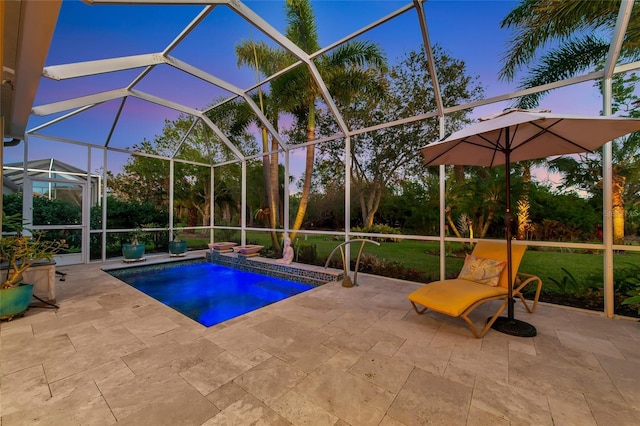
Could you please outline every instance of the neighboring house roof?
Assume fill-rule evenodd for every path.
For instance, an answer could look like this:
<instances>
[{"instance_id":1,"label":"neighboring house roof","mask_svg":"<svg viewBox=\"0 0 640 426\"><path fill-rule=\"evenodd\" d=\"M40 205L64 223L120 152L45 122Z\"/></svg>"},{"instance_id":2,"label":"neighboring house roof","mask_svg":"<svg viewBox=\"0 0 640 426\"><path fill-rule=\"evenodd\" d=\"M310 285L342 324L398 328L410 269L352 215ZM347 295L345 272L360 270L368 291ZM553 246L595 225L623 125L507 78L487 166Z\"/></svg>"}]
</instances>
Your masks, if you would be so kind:
<instances>
[{"instance_id":1,"label":"neighboring house roof","mask_svg":"<svg viewBox=\"0 0 640 426\"><path fill-rule=\"evenodd\" d=\"M26 164L30 177L52 178L85 182L87 172L83 170L53 158L48 159L32 160ZM23 186L23 162L16 162L3 165L4 186L11 189L16 190ZM9 185L13 185L17 188L13 188Z\"/></svg>"}]
</instances>

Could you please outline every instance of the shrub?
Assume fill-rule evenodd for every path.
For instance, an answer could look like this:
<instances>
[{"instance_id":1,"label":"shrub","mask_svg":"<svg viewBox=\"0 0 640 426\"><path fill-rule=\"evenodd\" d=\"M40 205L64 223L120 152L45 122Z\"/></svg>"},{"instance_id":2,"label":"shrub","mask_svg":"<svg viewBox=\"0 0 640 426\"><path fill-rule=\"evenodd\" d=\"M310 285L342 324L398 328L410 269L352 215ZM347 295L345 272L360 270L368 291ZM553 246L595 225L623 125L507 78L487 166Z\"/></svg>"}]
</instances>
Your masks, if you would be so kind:
<instances>
[{"instance_id":1,"label":"shrub","mask_svg":"<svg viewBox=\"0 0 640 426\"><path fill-rule=\"evenodd\" d=\"M352 228L352 232L362 233L383 234L389 234L400 235L400 231L390 226L382 224L375 224L369 227L356 227ZM390 237L384 237L368 237L374 241L383 242L399 242L401 239Z\"/></svg>"},{"instance_id":2,"label":"shrub","mask_svg":"<svg viewBox=\"0 0 640 426\"><path fill-rule=\"evenodd\" d=\"M380 259L374 255L363 253L360 259L359 267L359 271L376 275L418 282L427 282L432 281L431 277L413 268L407 268L398 262L389 262L384 259ZM352 261L351 269L355 269L355 261Z\"/></svg>"},{"instance_id":3,"label":"shrub","mask_svg":"<svg viewBox=\"0 0 640 426\"><path fill-rule=\"evenodd\" d=\"M310 244L302 242L296 240L294 247L296 254L296 258L298 262L309 264L316 264L317 258L317 248L316 244Z\"/></svg>"}]
</instances>

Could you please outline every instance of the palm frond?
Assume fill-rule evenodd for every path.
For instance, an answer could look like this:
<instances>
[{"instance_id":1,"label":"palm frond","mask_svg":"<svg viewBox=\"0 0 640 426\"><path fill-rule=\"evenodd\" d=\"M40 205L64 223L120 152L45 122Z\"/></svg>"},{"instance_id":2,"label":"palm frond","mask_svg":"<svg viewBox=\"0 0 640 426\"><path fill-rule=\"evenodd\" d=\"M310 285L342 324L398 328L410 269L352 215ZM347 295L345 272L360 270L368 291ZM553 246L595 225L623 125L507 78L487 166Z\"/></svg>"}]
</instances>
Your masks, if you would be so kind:
<instances>
[{"instance_id":1,"label":"palm frond","mask_svg":"<svg viewBox=\"0 0 640 426\"><path fill-rule=\"evenodd\" d=\"M589 1L575 0L524 0L504 18L501 24L501 28L511 28L514 34L508 43L508 49L503 57L504 65L500 73L500 79L513 80L518 69L529 63L535 56L539 49L555 39L562 42L569 40L571 36L577 33L592 31L598 29L612 29L615 25L620 2L605 0L593 0Z\"/></svg>"},{"instance_id":2,"label":"palm frond","mask_svg":"<svg viewBox=\"0 0 640 426\"><path fill-rule=\"evenodd\" d=\"M286 36L307 53L311 53L319 50L319 45L314 13L312 8L308 0L286 0L285 9L287 20L287 27Z\"/></svg>"},{"instance_id":3,"label":"palm frond","mask_svg":"<svg viewBox=\"0 0 640 426\"><path fill-rule=\"evenodd\" d=\"M609 48L608 42L599 38L590 35L583 38L571 40L564 45L545 54L540 60L540 64L532 68L528 76L521 80L519 84L520 89L531 88L567 79L596 66L604 60ZM515 106L522 108L534 108L538 106L541 98L549 91L543 91L516 99Z\"/></svg>"}]
</instances>

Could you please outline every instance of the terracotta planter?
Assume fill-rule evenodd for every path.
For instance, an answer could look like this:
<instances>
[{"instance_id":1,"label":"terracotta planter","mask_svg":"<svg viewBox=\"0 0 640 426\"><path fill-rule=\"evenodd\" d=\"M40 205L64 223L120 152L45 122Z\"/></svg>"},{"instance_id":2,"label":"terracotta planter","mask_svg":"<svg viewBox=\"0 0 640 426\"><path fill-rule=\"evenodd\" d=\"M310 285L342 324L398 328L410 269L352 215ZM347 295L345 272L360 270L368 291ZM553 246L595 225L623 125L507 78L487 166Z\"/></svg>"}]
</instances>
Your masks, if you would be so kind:
<instances>
[{"instance_id":1,"label":"terracotta planter","mask_svg":"<svg viewBox=\"0 0 640 426\"><path fill-rule=\"evenodd\" d=\"M11 319L17 315L19 315L26 311L32 298L34 286L31 284L21 284L19 286L7 289L0 289L0 319Z\"/></svg>"}]
</instances>

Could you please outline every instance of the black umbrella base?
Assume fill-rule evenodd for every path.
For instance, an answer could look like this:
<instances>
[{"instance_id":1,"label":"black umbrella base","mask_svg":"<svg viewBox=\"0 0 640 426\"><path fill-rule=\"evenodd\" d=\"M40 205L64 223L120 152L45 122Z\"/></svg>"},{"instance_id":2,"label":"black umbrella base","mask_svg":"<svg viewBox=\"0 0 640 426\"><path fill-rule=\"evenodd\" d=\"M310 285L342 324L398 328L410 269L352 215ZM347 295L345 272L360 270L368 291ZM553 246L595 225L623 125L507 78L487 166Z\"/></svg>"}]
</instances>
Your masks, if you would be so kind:
<instances>
[{"instance_id":1,"label":"black umbrella base","mask_svg":"<svg viewBox=\"0 0 640 426\"><path fill-rule=\"evenodd\" d=\"M491 328L497 331L514 336L523 337L533 337L537 335L536 328L532 325L520 320L514 319L510 319L507 317L498 317L496 321L492 324Z\"/></svg>"}]
</instances>

